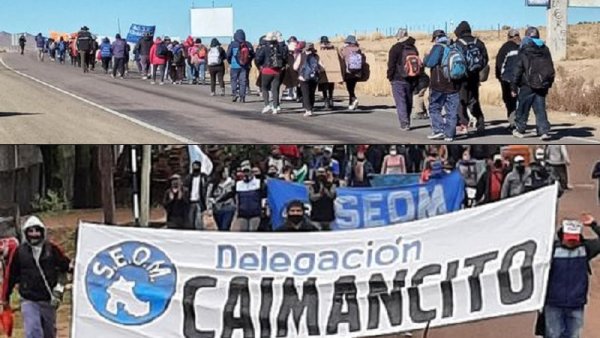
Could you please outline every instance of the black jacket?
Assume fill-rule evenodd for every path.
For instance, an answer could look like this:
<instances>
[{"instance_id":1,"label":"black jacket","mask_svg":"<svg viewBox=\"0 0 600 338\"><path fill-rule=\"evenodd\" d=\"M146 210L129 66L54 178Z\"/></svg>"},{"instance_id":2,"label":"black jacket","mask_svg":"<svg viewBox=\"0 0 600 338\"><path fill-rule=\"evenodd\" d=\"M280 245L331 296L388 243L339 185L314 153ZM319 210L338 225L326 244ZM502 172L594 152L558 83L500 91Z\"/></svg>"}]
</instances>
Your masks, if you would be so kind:
<instances>
[{"instance_id":1,"label":"black jacket","mask_svg":"<svg viewBox=\"0 0 600 338\"><path fill-rule=\"evenodd\" d=\"M35 261L30 244L21 244L15 252L10 265L9 279L9 283L7 291L5 295L5 301L9 299L12 291L15 285L19 283L19 293L21 298L32 301L51 301L51 296L49 293ZM70 260L64 254L57 246L49 242L45 242L42 247L42 252L40 256L39 263L43 271L50 288L52 289L57 285L60 275L65 274L69 271Z\"/></svg>"},{"instance_id":2,"label":"black jacket","mask_svg":"<svg viewBox=\"0 0 600 338\"><path fill-rule=\"evenodd\" d=\"M150 37L143 37L139 40L134 49L134 53L137 52L141 56L149 56L151 47L154 43L153 39L149 36Z\"/></svg>"},{"instance_id":3,"label":"black jacket","mask_svg":"<svg viewBox=\"0 0 600 338\"><path fill-rule=\"evenodd\" d=\"M519 46L515 41L510 40L503 44L503 45L500 49L496 58L495 75L498 80L501 80L502 74L502 69L506 58L509 53L514 51L518 51Z\"/></svg>"},{"instance_id":4,"label":"black jacket","mask_svg":"<svg viewBox=\"0 0 600 338\"><path fill-rule=\"evenodd\" d=\"M396 43L390 50L388 59L387 76L388 81L406 81L406 79L402 77L399 71L398 72L398 67L403 67L403 57L405 49L412 48L416 50L415 43L415 38L410 37L405 41Z\"/></svg>"},{"instance_id":5,"label":"black jacket","mask_svg":"<svg viewBox=\"0 0 600 338\"><path fill-rule=\"evenodd\" d=\"M283 66L280 68L284 68L286 65L288 52L287 48L278 43L276 44L270 43L266 43L258 48L257 49L255 62L258 67L271 67L269 57L272 53L272 49L276 48L278 53L281 57Z\"/></svg>"},{"instance_id":6,"label":"black jacket","mask_svg":"<svg viewBox=\"0 0 600 338\"><path fill-rule=\"evenodd\" d=\"M77 43L77 49L81 52L89 52L93 50L93 38L90 32L88 31L79 31L76 43Z\"/></svg>"},{"instance_id":7,"label":"black jacket","mask_svg":"<svg viewBox=\"0 0 600 338\"><path fill-rule=\"evenodd\" d=\"M201 173L200 180L200 189L199 193L200 195L200 203L201 211L207 211L206 195L207 197L208 180L207 176ZM192 184L194 176L190 175L184 180L184 186L187 190L187 194L186 199L192 204L191 198L192 188Z\"/></svg>"},{"instance_id":8,"label":"black jacket","mask_svg":"<svg viewBox=\"0 0 600 338\"><path fill-rule=\"evenodd\" d=\"M470 25L466 21L462 21L457 27L455 31L455 34L458 38L456 42L460 49L464 49L465 45L461 40L467 43L473 42L476 38L472 36L472 31ZM485 44L479 39L477 39L476 45L481 51L483 55L484 61L484 66L488 65L489 61L489 57L487 49ZM479 74L476 75L479 76Z\"/></svg>"},{"instance_id":9,"label":"black jacket","mask_svg":"<svg viewBox=\"0 0 600 338\"><path fill-rule=\"evenodd\" d=\"M320 231L320 230L308 217L304 217L302 224L298 227L296 227L288 221L287 220L281 228L277 229L277 232L313 232Z\"/></svg>"},{"instance_id":10,"label":"black jacket","mask_svg":"<svg viewBox=\"0 0 600 338\"><path fill-rule=\"evenodd\" d=\"M529 68L530 60L534 58L544 58L550 62L552 62L552 57L550 52L548 48L545 44L540 47L531 41L521 48L516 65L513 80L511 84L511 90L514 92L518 92L518 89L524 87L529 87L527 76L527 69ZM547 93L547 90L544 91Z\"/></svg>"}]
</instances>

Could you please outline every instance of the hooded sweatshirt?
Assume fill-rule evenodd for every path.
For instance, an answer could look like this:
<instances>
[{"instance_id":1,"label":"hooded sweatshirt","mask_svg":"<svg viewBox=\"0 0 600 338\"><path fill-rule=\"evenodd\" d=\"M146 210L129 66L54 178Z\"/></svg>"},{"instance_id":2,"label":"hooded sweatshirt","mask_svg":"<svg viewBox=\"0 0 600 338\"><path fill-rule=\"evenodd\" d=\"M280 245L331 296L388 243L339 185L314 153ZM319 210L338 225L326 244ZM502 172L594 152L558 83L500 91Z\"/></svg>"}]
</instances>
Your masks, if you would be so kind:
<instances>
[{"instance_id":1,"label":"hooded sweatshirt","mask_svg":"<svg viewBox=\"0 0 600 338\"><path fill-rule=\"evenodd\" d=\"M214 38L211 41L210 47L211 51L213 48L217 48L219 52L220 56L220 61L222 62L218 65L209 65L209 67L224 67L224 62L227 58L227 52L222 48L221 44L218 39ZM210 54L210 49L209 52Z\"/></svg>"},{"instance_id":2,"label":"hooded sweatshirt","mask_svg":"<svg viewBox=\"0 0 600 338\"><path fill-rule=\"evenodd\" d=\"M140 56L149 56L150 52L151 47L152 49L153 43L152 36L145 36L140 39L136 48L138 51Z\"/></svg>"},{"instance_id":3,"label":"hooded sweatshirt","mask_svg":"<svg viewBox=\"0 0 600 338\"><path fill-rule=\"evenodd\" d=\"M100 54L102 58L108 58L112 57L112 47L109 39L108 38L104 38L102 43L100 46Z\"/></svg>"},{"instance_id":4,"label":"hooded sweatshirt","mask_svg":"<svg viewBox=\"0 0 600 338\"><path fill-rule=\"evenodd\" d=\"M454 32L457 38L456 45L463 50L465 50L467 44L471 43L477 39L476 45L482 53L484 60L484 66L489 64L489 57L488 52L486 46L480 39L473 37L471 27L468 22L462 21L457 27ZM469 74L475 78L479 78L479 74Z\"/></svg>"},{"instance_id":5,"label":"hooded sweatshirt","mask_svg":"<svg viewBox=\"0 0 600 338\"><path fill-rule=\"evenodd\" d=\"M123 39L119 38L113 42L112 47L112 52L114 57L117 58L124 58L125 56L127 43Z\"/></svg>"},{"instance_id":6,"label":"hooded sweatshirt","mask_svg":"<svg viewBox=\"0 0 600 338\"><path fill-rule=\"evenodd\" d=\"M44 48L45 46L45 40L41 33L37 35L35 39L36 43L36 47L39 48Z\"/></svg>"},{"instance_id":7,"label":"hooded sweatshirt","mask_svg":"<svg viewBox=\"0 0 600 338\"><path fill-rule=\"evenodd\" d=\"M442 63L445 47L450 44L450 42L447 37L443 36L437 38L434 45L424 61L425 66L431 69L430 86L431 90L447 94L453 94L458 92L460 87L460 82L450 80L444 75Z\"/></svg>"},{"instance_id":8,"label":"hooded sweatshirt","mask_svg":"<svg viewBox=\"0 0 600 338\"><path fill-rule=\"evenodd\" d=\"M32 245L25 240L16 250L10 260L10 265L8 273L8 285L3 291L3 300L8 300L15 285L19 283L19 291L21 298L32 301L51 301L51 295L47 288L53 289L57 285L60 275L69 272L70 261L58 247L46 240L46 228L39 218L32 216L25 223L22 228L23 239L26 239L25 234L29 228L36 226L42 228L42 234L43 238L42 242L36 245ZM48 284L48 288L40 271L40 267Z\"/></svg>"},{"instance_id":9,"label":"hooded sweatshirt","mask_svg":"<svg viewBox=\"0 0 600 338\"><path fill-rule=\"evenodd\" d=\"M229 45L227 53L227 59L230 64L232 69L240 69L242 68L247 69L251 68L251 62L254 58L255 55L253 46L246 41L246 33L240 29L235 32L234 37L234 41ZM241 65L239 61L239 55L243 44L247 45L250 51L250 59L247 65Z\"/></svg>"},{"instance_id":10,"label":"hooded sweatshirt","mask_svg":"<svg viewBox=\"0 0 600 338\"><path fill-rule=\"evenodd\" d=\"M531 168L525 167L523 175L519 174L516 165L511 172L507 175L504 181L502 188L501 198L503 199L517 196L523 194L526 190L526 185L530 183Z\"/></svg>"},{"instance_id":11,"label":"hooded sweatshirt","mask_svg":"<svg viewBox=\"0 0 600 338\"><path fill-rule=\"evenodd\" d=\"M156 49L159 47L157 46L163 43L163 42L160 38L156 38L153 46L151 47L149 56L150 58L150 63L153 65L165 65L167 60L166 61L166 57L160 57L156 55Z\"/></svg>"},{"instance_id":12,"label":"hooded sweatshirt","mask_svg":"<svg viewBox=\"0 0 600 338\"><path fill-rule=\"evenodd\" d=\"M515 68L513 81L511 83L511 88L513 92L518 92L518 89L522 87L529 87L529 83L527 77L527 73L530 62L533 58L542 58L552 63L552 59L551 54L548 48L545 44L543 40L536 38L525 37L522 42ZM552 82L554 82L554 78Z\"/></svg>"}]
</instances>

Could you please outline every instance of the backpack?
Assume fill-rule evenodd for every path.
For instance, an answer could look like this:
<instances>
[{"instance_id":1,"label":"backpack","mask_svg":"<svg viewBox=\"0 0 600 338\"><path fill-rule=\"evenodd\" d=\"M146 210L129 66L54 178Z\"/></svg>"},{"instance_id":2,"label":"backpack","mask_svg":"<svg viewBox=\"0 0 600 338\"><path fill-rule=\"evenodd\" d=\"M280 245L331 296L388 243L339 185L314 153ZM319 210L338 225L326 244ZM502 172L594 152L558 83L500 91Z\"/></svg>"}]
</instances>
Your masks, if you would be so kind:
<instances>
[{"instance_id":1,"label":"backpack","mask_svg":"<svg viewBox=\"0 0 600 338\"><path fill-rule=\"evenodd\" d=\"M553 63L550 57L543 57L545 56L534 52L534 54L530 54L528 67L526 69L527 82L532 89L537 90L543 90L551 88L553 82L555 77L555 72Z\"/></svg>"},{"instance_id":2,"label":"backpack","mask_svg":"<svg viewBox=\"0 0 600 338\"><path fill-rule=\"evenodd\" d=\"M198 49L198 57L201 61L202 60L206 59L207 55L207 51L205 47L204 46L200 46Z\"/></svg>"},{"instance_id":3,"label":"backpack","mask_svg":"<svg viewBox=\"0 0 600 338\"><path fill-rule=\"evenodd\" d=\"M178 65L178 64L182 64L185 62L183 53L183 49L182 47L178 47L173 50L173 64Z\"/></svg>"},{"instance_id":4,"label":"backpack","mask_svg":"<svg viewBox=\"0 0 600 338\"><path fill-rule=\"evenodd\" d=\"M442 66L444 76L449 80L461 80L467 76L467 64L465 58L457 46L453 44L454 45L442 45L444 49L441 66Z\"/></svg>"},{"instance_id":5,"label":"backpack","mask_svg":"<svg viewBox=\"0 0 600 338\"><path fill-rule=\"evenodd\" d=\"M362 71L364 67L364 58L360 50L354 50L348 55L345 60L347 73L361 78Z\"/></svg>"},{"instance_id":6,"label":"backpack","mask_svg":"<svg viewBox=\"0 0 600 338\"><path fill-rule=\"evenodd\" d=\"M318 59L315 54L309 54L311 55L306 55L306 59L304 63L300 72L301 76L304 78L305 82L313 82L311 83L319 82L319 64Z\"/></svg>"},{"instance_id":7,"label":"backpack","mask_svg":"<svg viewBox=\"0 0 600 338\"><path fill-rule=\"evenodd\" d=\"M267 66L270 68L283 68L284 64L284 59L283 54L279 45L271 45L267 47L265 47L268 48L269 55L268 53Z\"/></svg>"},{"instance_id":8,"label":"backpack","mask_svg":"<svg viewBox=\"0 0 600 338\"><path fill-rule=\"evenodd\" d=\"M504 181L504 174L500 171L490 171L489 194L488 202L492 202L499 201L501 197L502 186Z\"/></svg>"},{"instance_id":9,"label":"backpack","mask_svg":"<svg viewBox=\"0 0 600 338\"><path fill-rule=\"evenodd\" d=\"M208 65L211 66L217 66L222 64L222 60L221 55L219 48L220 47L212 47L208 53Z\"/></svg>"},{"instance_id":10,"label":"backpack","mask_svg":"<svg viewBox=\"0 0 600 338\"><path fill-rule=\"evenodd\" d=\"M65 52L66 48L66 44L63 40L63 42L59 42L58 46L58 50L62 53Z\"/></svg>"},{"instance_id":11,"label":"backpack","mask_svg":"<svg viewBox=\"0 0 600 338\"><path fill-rule=\"evenodd\" d=\"M518 55L519 51L518 50L511 51L507 54L503 62L501 70L501 80L505 82L511 83L514 79L514 72L518 59Z\"/></svg>"},{"instance_id":12,"label":"backpack","mask_svg":"<svg viewBox=\"0 0 600 338\"><path fill-rule=\"evenodd\" d=\"M481 49L477 44L478 40L476 37L474 40L468 43L463 39L458 40L464 45L463 50L467 65L468 73L479 73L485 66L485 62L483 53Z\"/></svg>"},{"instance_id":13,"label":"backpack","mask_svg":"<svg viewBox=\"0 0 600 338\"><path fill-rule=\"evenodd\" d=\"M167 46L163 43L161 43L157 45L155 53L155 56L161 58L165 58L168 54L168 50Z\"/></svg>"},{"instance_id":14,"label":"backpack","mask_svg":"<svg viewBox=\"0 0 600 338\"><path fill-rule=\"evenodd\" d=\"M401 74L403 78L415 78L420 76L423 70L423 64L418 54L417 49L413 46L406 46L403 51L401 69Z\"/></svg>"},{"instance_id":15,"label":"backpack","mask_svg":"<svg viewBox=\"0 0 600 338\"><path fill-rule=\"evenodd\" d=\"M251 61L250 51L250 47L246 41L245 41L240 44L240 47L238 51L238 57L239 65L244 66L249 65Z\"/></svg>"}]
</instances>

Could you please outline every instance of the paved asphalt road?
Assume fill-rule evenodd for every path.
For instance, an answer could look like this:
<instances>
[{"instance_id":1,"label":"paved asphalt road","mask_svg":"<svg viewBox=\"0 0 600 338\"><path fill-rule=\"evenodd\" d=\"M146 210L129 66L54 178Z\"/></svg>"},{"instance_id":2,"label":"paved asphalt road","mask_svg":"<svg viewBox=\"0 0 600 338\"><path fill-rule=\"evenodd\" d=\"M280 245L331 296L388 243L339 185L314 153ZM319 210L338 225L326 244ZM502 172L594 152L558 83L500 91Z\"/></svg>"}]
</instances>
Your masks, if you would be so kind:
<instances>
[{"instance_id":1,"label":"paved asphalt road","mask_svg":"<svg viewBox=\"0 0 600 338\"><path fill-rule=\"evenodd\" d=\"M123 80L113 79L98 72L85 75L78 69L49 62L40 63L35 60L33 55L22 56L9 53L0 55L4 62L0 66L0 88L19 88L20 95L4 95L0 101L0 136L4 142L22 142L18 135L27 131L28 121L33 121L36 113L49 115L51 111L28 111L32 96L46 105L51 105L62 95L65 102L59 114L46 117L49 122L44 133L28 138L26 142L41 143L55 142L55 138L47 137L48 133L63 134L62 126L72 125L81 119L82 111L92 108L96 110L93 123L88 123L70 134L69 142L90 143L96 140L89 135L96 132L96 123L112 124L115 112L146 127L155 128L153 132L160 136L152 143L161 143L165 136L156 133L158 128L169 136L178 135L179 142L213 143L427 143L428 125L426 121L420 121L412 132L401 132L390 100L370 99L372 104L358 111L350 112L341 107L332 112L318 112L314 118L302 118L300 105L293 103L284 103L284 114L277 116L259 114L263 104L258 97L252 96L246 105L233 104L230 97L209 97L209 86L151 86L147 81L131 78ZM563 143L581 143L598 142L593 133L598 129L587 121L583 124L568 118L560 117L555 125L556 139ZM504 131L506 126L501 120L503 109L486 107L489 122L486 135L466 140L471 143L508 144L518 142ZM139 143L147 142L145 138L136 136L135 129L139 129L140 125L128 129L128 125L118 126L114 125L112 129L118 134L127 135L128 142ZM78 100L73 95L86 99L96 104L95 108ZM523 143L538 143L536 137L519 141ZM105 138L108 143L115 142L115 137ZM39 81L54 87L50 89Z\"/></svg>"}]
</instances>

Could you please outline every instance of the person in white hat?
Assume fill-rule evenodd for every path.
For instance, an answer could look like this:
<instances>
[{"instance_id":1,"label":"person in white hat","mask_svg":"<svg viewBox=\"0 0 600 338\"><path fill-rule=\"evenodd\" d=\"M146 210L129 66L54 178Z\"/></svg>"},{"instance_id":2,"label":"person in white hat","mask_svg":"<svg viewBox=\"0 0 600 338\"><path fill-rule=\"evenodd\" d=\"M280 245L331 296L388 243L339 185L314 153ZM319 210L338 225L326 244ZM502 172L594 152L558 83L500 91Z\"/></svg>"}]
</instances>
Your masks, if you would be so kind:
<instances>
[{"instance_id":1,"label":"person in white hat","mask_svg":"<svg viewBox=\"0 0 600 338\"><path fill-rule=\"evenodd\" d=\"M526 186L530 179L531 172L530 168L526 167L524 156L518 155L513 159L513 167L512 171L508 174L503 184L502 189L501 198L503 199L517 196L523 194L526 190Z\"/></svg>"}]
</instances>

